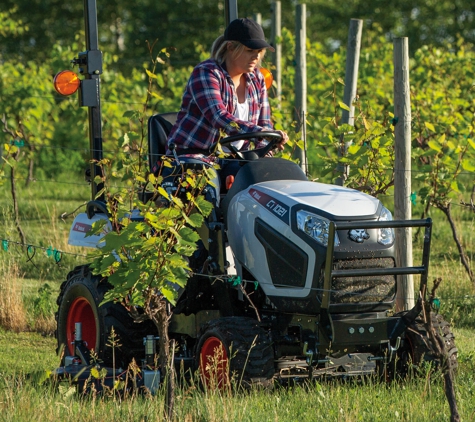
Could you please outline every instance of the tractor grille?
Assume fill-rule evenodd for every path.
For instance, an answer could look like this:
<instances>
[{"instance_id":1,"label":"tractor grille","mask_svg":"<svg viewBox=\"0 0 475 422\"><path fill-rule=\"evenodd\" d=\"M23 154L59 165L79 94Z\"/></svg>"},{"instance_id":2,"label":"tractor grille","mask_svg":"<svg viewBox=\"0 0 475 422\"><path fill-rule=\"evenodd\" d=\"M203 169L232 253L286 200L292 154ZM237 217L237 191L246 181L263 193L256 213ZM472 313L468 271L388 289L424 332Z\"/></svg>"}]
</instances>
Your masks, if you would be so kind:
<instances>
[{"instance_id":1,"label":"tractor grille","mask_svg":"<svg viewBox=\"0 0 475 422\"><path fill-rule=\"evenodd\" d=\"M396 277L393 275L376 275L378 276L336 277L332 280L331 288L330 301L333 304L379 303L384 302L390 302L394 300L396 289ZM334 261L334 270L357 269L380 268L393 268L395 265L393 258L373 258L369 259L357 259ZM323 276L320 281L323 289Z\"/></svg>"},{"instance_id":2,"label":"tractor grille","mask_svg":"<svg viewBox=\"0 0 475 422\"><path fill-rule=\"evenodd\" d=\"M281 234L271 227L264 223L260 219L256 219L255 234L261 243L265 250L268 265L273 284L277 287L288 288L301 288L305 286L308 263L307 254Z\"/></svg>"}]
</instances>

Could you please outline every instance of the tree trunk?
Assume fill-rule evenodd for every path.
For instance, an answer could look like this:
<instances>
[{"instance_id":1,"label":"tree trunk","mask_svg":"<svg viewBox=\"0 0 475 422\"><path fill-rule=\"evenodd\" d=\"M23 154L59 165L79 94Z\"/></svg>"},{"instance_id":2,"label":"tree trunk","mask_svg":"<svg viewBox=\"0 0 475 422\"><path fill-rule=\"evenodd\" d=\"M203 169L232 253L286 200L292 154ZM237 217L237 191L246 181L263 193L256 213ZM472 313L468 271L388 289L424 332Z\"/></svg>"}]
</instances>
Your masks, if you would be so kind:
<instances>
[{"instance_id":1,"label":"tree trunk","mask_svg":"<svg viewBox=\"0 0 475 422\"><path fill-rule=\"evenodd\" d=\"M459 253L461 261L467 272L471 281L471 282L475 284L475 279L472 271L470 265L469 259L465 253L464 249L458 237L457 230L454 222L451 215L450 202L446 207L441 204L436 204L436 207L440 209L446 216L448 220L452 230L453 238L457 246Z\"/></svg>"},{"instance_id":2,"label":"tree trunk","mask_svg":"<svg viewBox=\"0 0 475 422\"><path fill-rule=\"evenodd\" d=\"M20 223L18 203L16 189L15 171L15 167L11 167L10 174L11 178L10 182L11 186L11 192L13 204L14 216L14 220L16 228L20 238L21 243L25 245L26 243L26 237L23 231Z\"/></svg>"},{"instance_id":3,"label":"tree trunk","mask_svg":"<svg viewBox=\"0 0 475 422\"><path fill-rule=\"evenodd\" d=\"M169 315L167 309L167 302L160 296L151 299L150 308L152 311L149 315L156 327L159 334L159 362L163 379L165 383L166 392L165 393L165 420L169 421L173 420L174 403L175 393L175 377L174 356L170 356L170 340L168 335L169 321Z\"/></svg>"},{"instance_id":4,"label":"tree trunk","mask_svg":"<svg viewBox=\"0 0 475 422\"><path fill-rule=\"evenodd\" d=\"M31 157L29 158L28 171L28 176L25 183L25 186L29 186L30 182L32 182L34 179L34 147L30 145L30 147Z\"/></svg>"}]
</instances>

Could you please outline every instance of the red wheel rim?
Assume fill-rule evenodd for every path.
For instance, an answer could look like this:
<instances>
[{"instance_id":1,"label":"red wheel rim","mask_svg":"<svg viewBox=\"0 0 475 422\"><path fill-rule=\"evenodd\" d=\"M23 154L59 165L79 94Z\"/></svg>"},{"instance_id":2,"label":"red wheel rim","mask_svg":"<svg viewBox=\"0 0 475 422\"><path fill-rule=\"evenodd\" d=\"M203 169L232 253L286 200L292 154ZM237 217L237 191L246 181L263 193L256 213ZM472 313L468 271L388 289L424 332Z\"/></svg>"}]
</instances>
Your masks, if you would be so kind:
<instances>
[{"instance_id":1,"label":"red wheel rim","mask_svg":"<svg viewBox=\"0 0 475 422\"><path fill-rule=\"evenodd\" d=\"M200 372L205 385L208 387L213 387L222 388L228 385L228 380L229 364L227 351L221 340L216 337L209 337L204 343L200 351Z\"/></svg>"},{"instance_id":2,"label":"red wheel rim","mask_svg":"<svg viewBox=\"0 0 475 422\"><path fill-rule=\"evenodd\" d=\"M72 302L68 312L66 328L66 335L69 353L72 357L74 353L75 327L75 323L82 322L82 339L86 344L88 349L95 349L97 332L96 321L94 313L89 301L83 297L78 297Z\"/></svg>"}]
</instances>

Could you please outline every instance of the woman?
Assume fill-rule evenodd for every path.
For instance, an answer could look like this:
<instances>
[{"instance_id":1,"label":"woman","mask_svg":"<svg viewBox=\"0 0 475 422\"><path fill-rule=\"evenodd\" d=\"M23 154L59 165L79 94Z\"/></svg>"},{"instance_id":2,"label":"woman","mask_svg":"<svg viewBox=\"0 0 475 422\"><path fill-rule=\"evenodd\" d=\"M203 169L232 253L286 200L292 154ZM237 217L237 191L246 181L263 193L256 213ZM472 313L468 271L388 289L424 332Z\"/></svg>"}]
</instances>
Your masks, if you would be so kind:
<instances>
[{"instance_id":1,"label":"woman","mask_svg":"<svg viewBox=\"0 0 475 422\"><path fill-rule=\"evenodd\" d=\"M189 155L204 159L209 155L209 148L219 140L223 132L229 136L242 133L247 133L273 129L267 92L263 76L259 70L260 63L267 49L275 50L266 42L262 27L253 20L245 18L232 21L221 36L212 45L211 58L197 65L194 69L186 87L177 121L168 138L168 145L175 144L175 150L180 155ZM239 168L237 162L232 160L217 160L221 168L220 176L223 181L228 174L235 174ZM249 149L250 141L237 141L234 145L239 151ZM287 133L278 130L283 139L277 146L281 151L288 139ZM255 147L263 147L267 141L260 140ZM217 161L213 156L206 159Z\"/></svg>"}]
</instances>

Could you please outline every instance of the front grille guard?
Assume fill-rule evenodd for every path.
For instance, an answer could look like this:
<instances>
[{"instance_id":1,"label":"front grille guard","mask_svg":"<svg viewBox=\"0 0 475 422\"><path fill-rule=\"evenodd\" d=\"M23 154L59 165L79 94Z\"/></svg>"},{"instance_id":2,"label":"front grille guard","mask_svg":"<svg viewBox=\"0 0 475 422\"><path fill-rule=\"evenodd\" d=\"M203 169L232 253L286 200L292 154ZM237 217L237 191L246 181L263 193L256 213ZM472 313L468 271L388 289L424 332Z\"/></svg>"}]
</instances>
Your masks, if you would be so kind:
<instances>
[{"instance_id":1,"label":"front grille guard","mask_svg":"<svg viewBox=\"0 0 475 422\"><path fill-rule=\"evenodd\" d=\"M324 332L326 332L330 341L334 336L334 331L330 310L331 285L334 277L343 277L395 275L404 275L417 274L421 275L419 292L420 292L418 300L413 308L403 316L401 323L396 325L389 338L395 338L419 315L422 309L422 303L426 296L428 277L432 222L432 218L421 220L376 221L356 222L342 222L340 223L330 222L326 260L324 275L324 281L322 298L320 311L321 326L325 328ZM414 228L417 227L425 227L422 260L421 266L404 267L398 266L391 268L343 269L334 269L334 246L335 234L337 230L366 229L393 228Z\"/></svg>"}]
</instances>

